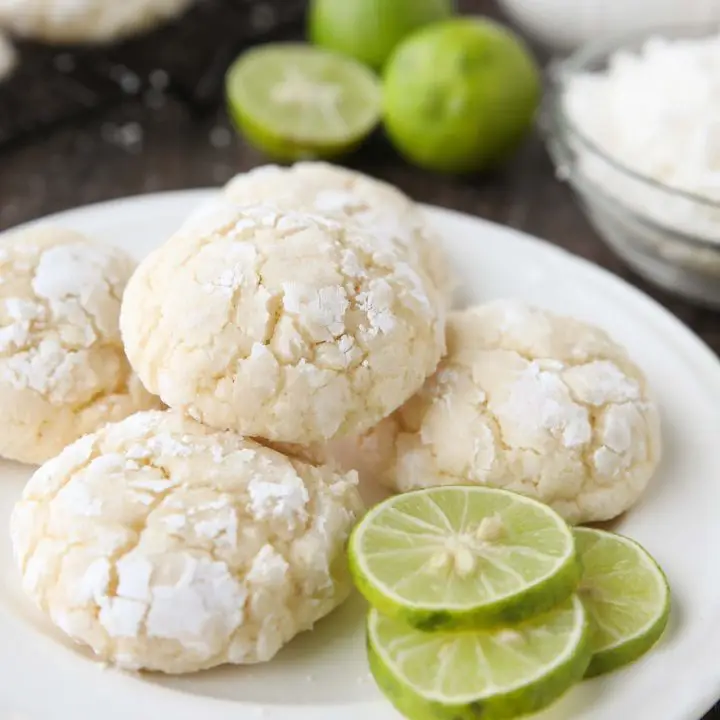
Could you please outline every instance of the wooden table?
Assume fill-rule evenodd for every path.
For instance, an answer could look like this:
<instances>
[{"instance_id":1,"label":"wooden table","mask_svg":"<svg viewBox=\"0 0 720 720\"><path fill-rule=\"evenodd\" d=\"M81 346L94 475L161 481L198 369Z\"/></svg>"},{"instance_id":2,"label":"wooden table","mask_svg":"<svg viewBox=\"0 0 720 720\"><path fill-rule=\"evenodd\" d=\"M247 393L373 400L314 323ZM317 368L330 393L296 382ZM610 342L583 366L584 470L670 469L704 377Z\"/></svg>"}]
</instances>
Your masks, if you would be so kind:
<instances>
[{"instance_id":1,"label":"wooden table","mask_svg":"<svg viewBox=\"0 0 720 720\"><path fill-rule=\"evenodd\" d=\"M6 147L0 155L0 230L56 211L118 197L176 189L220 185L236 173L263 163L264 158L233 135L221 107L214 116L199 119L179 100L168 96L161 107L150 107L138 99L129 98L123 103L73 126L58 129L45 136L20 145ZM493 176L462 179L435 176L405 165L379 135L347 162L353 166L396 184L417 200L467 212L537 235L609 269L647 292L694 330L716 353L720 354L720 314L695 307L649 286L631 273L603 244L586 222L567 187L555 180L552 166L538 137L534 135L507 168ZM489 9L486 1L464 2L463 9ZM720 720L720 705L705 720Z\"/></svg>"}]
</instances>

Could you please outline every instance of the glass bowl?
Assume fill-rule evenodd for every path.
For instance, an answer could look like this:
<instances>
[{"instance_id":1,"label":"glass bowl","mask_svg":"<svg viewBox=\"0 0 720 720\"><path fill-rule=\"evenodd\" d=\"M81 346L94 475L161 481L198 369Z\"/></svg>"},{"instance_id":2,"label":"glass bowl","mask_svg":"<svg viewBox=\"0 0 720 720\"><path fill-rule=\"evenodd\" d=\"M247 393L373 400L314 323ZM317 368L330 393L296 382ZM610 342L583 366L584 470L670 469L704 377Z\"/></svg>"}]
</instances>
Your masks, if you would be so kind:
<instances>
[{"instance_id":1,"label":"glass bowl","mask_svg":"<svg viewBox=\"0 0 720 720\"><path fill-rule=\"evenodd\" d=\"M568 79L577 73L606 70L610 57L617 51L638 51L651 38L674 38L705 37L720 34L720 27L715 25L707 28L651 29L642 33L589 44L565 60L556 62L551 66L549 84L540 114L540 126L559 178L569 183L591 223L610 248L641 276L661 287L695 302L720 309L720 203L663 184L635 172L605 152L573 125L564 108L564 96Z\"/></svg>"}]
</instances>

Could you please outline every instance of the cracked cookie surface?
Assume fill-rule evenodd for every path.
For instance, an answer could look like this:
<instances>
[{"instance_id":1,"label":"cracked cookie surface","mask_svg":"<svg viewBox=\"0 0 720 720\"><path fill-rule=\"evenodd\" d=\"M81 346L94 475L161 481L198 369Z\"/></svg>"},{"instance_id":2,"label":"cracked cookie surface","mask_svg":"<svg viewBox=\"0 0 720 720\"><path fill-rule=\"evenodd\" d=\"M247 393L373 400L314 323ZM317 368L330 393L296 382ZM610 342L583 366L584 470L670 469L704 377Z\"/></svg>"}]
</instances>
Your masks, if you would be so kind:
<instances>
[{"instance_id":1,"label":"cracked cookie surface","mask_svg":"<svg viewBox=\"0 0 720 720\"><path fill-rule=\"evenodd\" d=\"M136 414L77 441L34 473L12 514L11 531L14 553L21 571L24 590L53 623L79 643L89 646L100 659L124 668L186 673L226 663L246 664L269 660L286 643L345 600L351 587L343 547L361 507L355 472L344 473L289 457L233 433L214 431L172 411L151 411Z\"/></svg>"},{"instance_id":2,"label":"cracked cookie surface","mask_svg":"<svg viewBox=\"0 0 720 720\"><path fill-rule=\"evenodd\" d=\"M375 233L391 237L401 244L410 262L417 262L450 307L456 282L437 233L415 203L399 190L389 184L358 172L321 162L300 162L288 168L271 165L263 166L237 176L229 181L224 189L224 198L241 205L271 203L284 208L315 213L343 222L350 221Z\"/></svg>"},{"instance_id":3,"label":"cracked cookie surface","mask_svg":"<svg viewBox=\"0 0 720 720\"><path fill-rule=\"evenodd\" d=\"M167 405L209 425L275 441L308 444L367 430L410 397L434 370L444 350L444 305L426 277L409 265L396 243L376 237L361 228L303 213L262 206L240 207L223 205L201 219L193 218L168 242L145 259L129 282L123 301L120 324L129 360L147 388L159 395Z\"/></svg>"},{"instance_id":4,"label":"cracked cookie surface","mask_svg":"<svg viewBox=\"0 0 720 720\"><path fill-rule=\"evenodd\" d=\"M23 462L39 463L57 454L64 446L106 422L119 420L136 411L160 406L159 400L146 392L125 357L118 325L122 292L134 268L134 262L121 251L91 242L80 234L59 228L45 226L6 234L0 242L0 394L3 410L0 437L0 456Z\"/></svg>"},{"instance_id":5,"label":"cracked cookie surface","mask_svg":"<svg viewBox=\"0 0 720 720\"><path fill-rule=\"evenodd\" d=\"M639 500L662 456L659 413L649 394L646 379L624 351L604 331L584 323L512 301L499 301L451 314L448 319L448 354L420 392L356 443L356 450L385 484L401 492L424 486L465 482L501 487L529 495L549 504L572 523L608 520L621 514Z\"/></svg>"}]
</instances>

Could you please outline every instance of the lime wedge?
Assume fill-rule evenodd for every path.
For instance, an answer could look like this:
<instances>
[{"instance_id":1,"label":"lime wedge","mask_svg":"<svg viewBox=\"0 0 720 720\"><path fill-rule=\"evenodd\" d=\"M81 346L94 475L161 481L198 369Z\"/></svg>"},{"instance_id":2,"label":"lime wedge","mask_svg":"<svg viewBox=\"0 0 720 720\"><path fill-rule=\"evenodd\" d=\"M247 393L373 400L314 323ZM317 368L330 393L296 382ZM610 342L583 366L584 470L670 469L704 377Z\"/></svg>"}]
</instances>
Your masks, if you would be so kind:
<instances>
[{"instance_id":1,"label":"lime wedge","mask_svg":"<svg viewBox=\"0 0 720 720\"><path fill-rule=\"evenodd\" d=\"M580 566L576 556L572 531L554 511L539 502L505 490L476 486L448 486L423 489L390 498L371 510L355 528L349 543L350 566L357 586L370 603L386 615L397 618L420 630L472 628L494 624L515 622L551 608L571 595L579 582Z\"/></svg>"},{"instance_id":2,"label":"lime wedge","mask_svg":"<svg viewBox=\"0 0 720 720\"><path fill-rule=\"evenodd\" d=\"M250 142L278 160L294 160L306 158L329 158L354 149L377 125L380 113L381 95L379 81L370 70L353 60L332 52L297 43L275 43L259 46L246 52L231 66L226 79L226 92L230 113L236 124Z\"/></svg>"},{"instance_id":3,"label":"lime wedge","mask_svg":"<svg viewBox=\"0 0 720 720\"><path fill-rule=\"evenodd\" d=\"M398 710L411 720L501 720L535 712L551 704L582 678L590 660L589 633L585 609L576 595L552 610L518 625L478 631L449 633L423 633L371 610L368 619L368 649L371 671L379 687Z\"/></svg>"},{"instance_id":4,"label":"lime wedge","mask_svg":"<svg viewBox=\"0 0 720 720\"><path fill-rule=\"evenodd\" d=\"M591 677L612 671L635 661L652 648L662 635L668 623L670 608L670 590L664 574L652 557L637 543L623 536L588 528L577 528L575 532L578 551L583 565L583 574L579 591L590 618L593 656L587 675Z\"/></svg>"}]
</instances>

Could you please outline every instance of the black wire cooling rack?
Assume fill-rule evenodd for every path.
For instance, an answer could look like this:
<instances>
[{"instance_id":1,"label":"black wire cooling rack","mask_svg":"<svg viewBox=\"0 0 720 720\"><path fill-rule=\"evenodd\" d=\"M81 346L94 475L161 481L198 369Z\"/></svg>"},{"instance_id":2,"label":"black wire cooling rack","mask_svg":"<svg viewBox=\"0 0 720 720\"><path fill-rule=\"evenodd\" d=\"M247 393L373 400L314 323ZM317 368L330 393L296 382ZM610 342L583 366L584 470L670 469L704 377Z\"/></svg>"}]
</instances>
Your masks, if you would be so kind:
<instances>
[{"instance_id":1,"label":"black wire cooling rack","mask_svg":"<svg viewBox=\"0 0 720 720\"><path fill-rule=\"evenodd\" d=\"M129 95L142 95L149 105L164 93L174 94L198 113L215 108L221 96L225 69L242 48L255 43L279 37L300 26L306 0L199 0L182 18L150 33L115 45L99 47L75 46L54 47L28 42L18 42L19 63L12 76L0 85L0 146L48 129L56 124L77 119L84 114L121 101Z\"/></svg>"}]
</instances>

